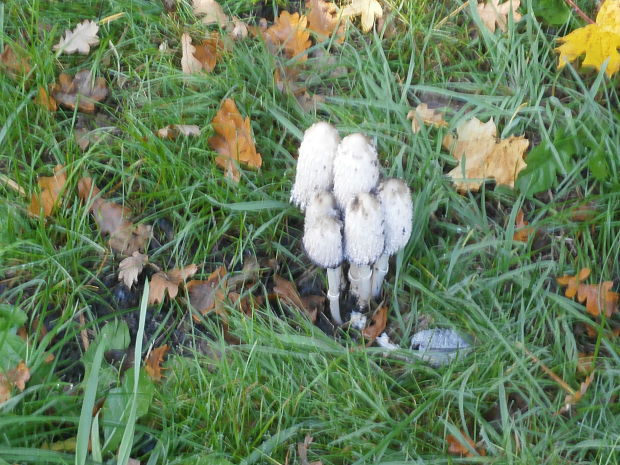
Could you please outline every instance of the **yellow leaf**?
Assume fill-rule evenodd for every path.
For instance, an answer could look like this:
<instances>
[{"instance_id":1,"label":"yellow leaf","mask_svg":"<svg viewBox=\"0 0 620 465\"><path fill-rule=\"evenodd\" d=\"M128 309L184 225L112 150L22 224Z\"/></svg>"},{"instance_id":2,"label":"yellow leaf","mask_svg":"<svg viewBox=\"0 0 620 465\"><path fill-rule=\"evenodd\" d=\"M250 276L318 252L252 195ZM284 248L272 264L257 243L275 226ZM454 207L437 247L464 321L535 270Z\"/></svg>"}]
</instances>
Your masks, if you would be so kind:
<instances>
[{"instance_id":1,"label":"yellow leaf","mask_svg":"<svg viewBox=\"0 0 620 465\"><path fill-rule=\"evenodd\" d=\"M59 203L60 195L66 182L67 178L62 165L57 165L54 170L55 172L54 176L48 177L39 177L38 182L41 192L32 195L29 211L33 215L38 216L42 208L44 216L50 216L54 208Z\"/></svg>"},{"instance_id":2,"label":"yellow leaf","mask_svg":"<svg viewBox=\"0 0 620 465\"><path fill-rule=\"evenodd\" d=\"M576 61L580 56L585 54L582 64L587 67L593 67L600 71L605 61L609 59L605 72L608 78L620 70L620 54L617 50L620 46L620 0L607 0L600 9L596 19L596 23L577 29L566 36L558 39L562 44L555 50L560 53L558 65L558 69L563 68L567 62Z\"/></svg>"},{"instance_id":3,"label":"yellow leaf","mask_svg":"<svg viewBox=\"0 0 620 465\"><path fill-rule=\"evenodd\" d=\"M298 13L291 14L287 11L282 11L280 15L275 21L273 25L266 30L265 34L265 38L268 44L273 48L282 48L287 58L292 58L297 57L297 60L301 62L306 61L307 56L304 52L311 46L310 34L307 28L308 22L307 17Z\"/></svg>"},{"instance_id":4,"label":"yellow leaf","mask_svg":"<svg viewBox=\"0 0 620 465\"><path fill-rule=\"evenodd\" d=\"M443 127L447 126L447 122L443 118L443 113L439 112L434 109L429 109L427 103L421 103L413 110L409 111L406 118L412 120L412 130L415 134L420 130L421 124L426 124L438 127Z\"/></svg>"},{"instance_id":5,"label":"yellow leaf","mask_svg":"<svg viewBox=\"0 0 620 465\"><path fill-rule=\"evenodd\" d=\"M383 17L383 11L380 3L376 0L352 0L350 4L343 7L341 15L344 18L355 16L361 16L361 23L363 32L369 32L372 28L376 20Z\"/></svg>"}]
</instances>

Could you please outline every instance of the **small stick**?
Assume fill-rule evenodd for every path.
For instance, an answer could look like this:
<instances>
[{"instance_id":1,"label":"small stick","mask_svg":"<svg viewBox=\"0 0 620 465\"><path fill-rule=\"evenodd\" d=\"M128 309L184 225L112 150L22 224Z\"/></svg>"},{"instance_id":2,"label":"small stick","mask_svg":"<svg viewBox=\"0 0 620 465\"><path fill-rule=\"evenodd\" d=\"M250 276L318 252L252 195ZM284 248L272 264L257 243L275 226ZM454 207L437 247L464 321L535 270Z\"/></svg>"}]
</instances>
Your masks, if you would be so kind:
<instances>
[{"instance_id":1,"label":"small stick","mask_svg":"<svg viewBox=\"0 0 620 465\"><path fill-rule=\"evenodd\" d=\"M595 24L595 21L594 21L590 18L575 4L573 0L564 0L583 20L590 24Z\"/></svg>"},{"instance_id":2,"label":"small stick","mask_svg":"<svg viewBox=\"0 0 620 465\"><path fill-rule=\"evenodd\" d=\"M84 348L84 351L87 351L89 347L89 341L87 331L85 328L86 323L85 320L83 312L80 312L78 317L79 319L80 324L82 328L80 331L80 333L82 344Z\"/></svg>"},{"instance_id":3,"label":"small stick","mask_svg":"<svg viewBox=\"0 0 620 465\"><path fill-rule=\"evenodd\" d=\"M433 29L437 30L438 29L444 25L448 20L455 16L468 6L469 3L466 1L448 15L442 19L435 25Z\"/></svg>"},{"instance_id":4,"label":"small stick","mask_svg":"<svg viewBox=\"0 0 620 465\"><path fill-rule=\"evenodd\" d=\"M526 353L535 363L539 364L542 370L563 389L569 394L574 396L577 392L561 378L545 365L545 364L526 348L520 344L519 344Z\"/></svg>"},{"instance_id":5,"label":"small stick","mask_svg":"<svg viewBox=\"0 0 620 465\"><path fill-rule=\"evenodd\" d=\"M17 184L17 183L7 176L3 174L0 174L0 182L15 191L19 194L26 197L26 193L22 187Z\"/></svg>"}]
</instances>

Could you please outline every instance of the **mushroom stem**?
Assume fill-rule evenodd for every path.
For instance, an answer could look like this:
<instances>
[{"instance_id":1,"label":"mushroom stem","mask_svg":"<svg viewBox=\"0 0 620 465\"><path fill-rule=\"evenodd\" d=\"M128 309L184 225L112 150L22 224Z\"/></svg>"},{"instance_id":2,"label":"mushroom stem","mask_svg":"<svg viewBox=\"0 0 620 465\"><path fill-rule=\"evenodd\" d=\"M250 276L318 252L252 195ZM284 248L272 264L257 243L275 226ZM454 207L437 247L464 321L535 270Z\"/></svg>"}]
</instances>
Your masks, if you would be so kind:
<instances>
[{"instance_id":1,"label":"mushroom stem","mask_svg":"<svg viewBox=\"0 0 620 465\"><path fill-rule=\"evenodd\" d=\"M335 268L327 268L328 288L327 296L330 304L330 311L333 321L339 326L343 324L340 312L339 303L339 298L340 294L339 291L341 279L341 267L339 266Z\"/></svg>"},{"instance_id":2,"label":"mushroom stem","mask_svg":"<svg viewBox=\"0 0 620 465\"><path fill-rule=\"evenodd\" d=\"M383 282L386 275L389 269L389 254L384 253L377 260L373 266L372 285L372 297L376 297L380 295Z\"/></svg>"},{"instance_id":3,"label":"mushroom stem","mask_svg":"<svg viewBox=\"0 0 620 465\"><path fill-rule=\"evenodd\" d=\"M372 270L370 265L359 265L351 264L349 269L350 291L358 298L358 307L363 308L367 305L370 299L371 288Z\"/></svg>"}]
</instances>

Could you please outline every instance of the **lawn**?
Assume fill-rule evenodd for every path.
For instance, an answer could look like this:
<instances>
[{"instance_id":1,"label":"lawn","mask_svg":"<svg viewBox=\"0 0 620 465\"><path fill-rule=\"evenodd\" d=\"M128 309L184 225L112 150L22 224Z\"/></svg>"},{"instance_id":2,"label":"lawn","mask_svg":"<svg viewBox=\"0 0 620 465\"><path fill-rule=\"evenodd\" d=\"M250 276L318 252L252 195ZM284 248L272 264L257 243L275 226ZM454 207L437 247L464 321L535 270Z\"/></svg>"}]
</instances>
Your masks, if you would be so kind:
<instances>
[{"instance_id":1,"label":"lawn","mask_svg":"<svg viewBox=\"0 0 620 465\"><path fill-rule=\"evenodd\" d=\"M522 19L492 33L484 25L473 1L381 0L385 20L365 33L355 17L340 40L312 35L305 61L269 46L258 24L262 16L270 27L282 11L306 13L305 1L221 0L224 11L255 27L245 39L227 40L212 72L183 73L181 34L188 33L196 46L219 26L203 23L188 1L109 0L10 0L0 5L0 52L8 47L28 65L9 67L3 54L0 69L0 465L52 463L235 464L385 464L502 463L547 465L620 463L620 314L617 309L620 274L620 78L574 62L558 70L557 39L586 24L576 13L557 25L534 13L544 0L525 0L519 8ZM411 189L414 209L412 233L406 248L393 257L382 295L366 312L370 321L376 308L387 307L387 335L400 348L390 352L347 325L337 329L329 319L329 306L319 297L318 317L278 293L278 278L294 284L302 297L326 295L326 271L312 264L302 249L303 213L289 203L300 142L306 129L318 120L331 122L342 136L361 131L376 145L383 175L403 179ZM498 140L523 135L529 142L524 169L511 187L486 179L477 190L459 191L448 174L458 163L441 141L472 117L496 122ZM243 118L249 118L253 140L263 160L259 169L240 164L237 182L216 162L214 119L226 99L232 99ZM125 256L110 244L92 201L124 207L132 228L152 227L152 236L142 247L149 261L130 288L118 279L119 265ZM64 73L73 76L83 69L104 80L109 92L91 113L64 106L52 111L41 98ZM441 366L423 361L409 348L412 334L431 328L453 329L471 342L471 348ZM207 311L190 304L192 287L178 280L178 295L152 302L158 275L195 264L195 286L214 284L217 303ZM64 33L86 19L99 22L98 43L85 55L52 50ZM42 178L52 176L58 164L67 179L50 214L31 208ZM423 124L416 133L407 114L422 102L443 112L446 126ZM199 135L158 138L157 130L173 124L197 125ZM580 274L583 282L572 281L576 296L556 278ZM596 18L596 2L576 1L587 16ZM166 344L168 349L160 363L149 355ZM354 307L351 299L342 299L345 321ZM285 71L294 77L283 84L273 73ZM80 146L80 133L91 136L87 147ZM84 191L84 177L92 178L92 186ZM23 385L12 378L28 373Z\"/></svg>"}]
</instances>

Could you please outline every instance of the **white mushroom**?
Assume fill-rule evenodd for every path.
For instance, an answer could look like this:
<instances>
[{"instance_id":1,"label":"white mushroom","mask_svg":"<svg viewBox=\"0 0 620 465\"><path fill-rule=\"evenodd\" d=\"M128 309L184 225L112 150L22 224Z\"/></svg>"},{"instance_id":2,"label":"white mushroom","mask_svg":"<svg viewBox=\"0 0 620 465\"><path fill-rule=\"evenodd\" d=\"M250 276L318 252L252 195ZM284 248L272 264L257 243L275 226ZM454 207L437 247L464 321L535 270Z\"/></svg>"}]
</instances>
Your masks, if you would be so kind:
<instances>
[{"instance_id":1,"label":"white mushroom","mask_svg":"<svg viewBox=\"0 0 620 465\"><path fill-rule=\"evenodd\" d=\"M334 161L334 194L339 208L343 211L354 196L362 192L369 192L376 187L379 177L379 164L376 149L364 135L357 133L346 136L340 143Z\"/></svg>"},{"instance_id":2,"label":"white mushroom","mask_svg":"<svg viewBox=\"0 0 620 465\"><path fill-rule=\"evenodd\" d=\"M371 266L384 250L383 218L379 201L369 193L360 193L351 199L345 211L344 239L345 245L345 257L350 262L349 276L351 291L358 299L358 305L361 309L366 306L370 298L371 288Z\"/></svg>"},{"instance_id":3,"label":"white mushroom","mask_svg":"<svg viewBox=\"0 0 620 465\"><path fill-rule=\"evenodd\" d=\"M309 223L306 217L304 237L303 235L303 244L307 254L312 261L319 266L327 269L328 285L328 290L327 294L330 304L330 311L334 322L338 325L342 325L343 322L340 314L339 301L339 295L341 272L341 263L343 259L342 240L342 224L336 217L328 215L313 217Z\"/></svg>"},{"instance_id":4,"label":"white mushroom","mask_svg":"<svg viewBox=\"0 0 620 465\"><path fill-rule=\"evenodd\" d=\"M305 221L304 225L305 229L309 225L313 225L316 220L317 219L322 216L329 216L335 218L339 216L336 206L336 202L332 193L323 190L317 192L310 198L305 211Z\"/></svg>"},{"instance_id":5,"label":"white mushroom","mask_svg":"<svg viewBox=\"0 0 620 465\"><path fill-rule=\"evenodd\" d=\"M319 191L331 191L333 184L333 162L340 139L337 131L331 124L324 122L318 122L308 128L305 132L299 150L295 180L291 194L290 201L304 211L311 198Z\"/></svg>"},{"instance_id":6,"label":"white mushroom","mask_svg":"<svg viewBox=\"0 0 620 465\"><path fill-rule=\"evenodd\" d=\"M380 295L383 280L389 269L389 257L403 248L407 243L411 235L412 225L413 208L410 190L404 181L394 178L383 180L376 194L380 202L384 223L384 229L385 247L382 254L373 266L372 289L372 297Z\"/></svg>"}]
</instances>

